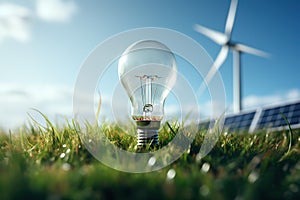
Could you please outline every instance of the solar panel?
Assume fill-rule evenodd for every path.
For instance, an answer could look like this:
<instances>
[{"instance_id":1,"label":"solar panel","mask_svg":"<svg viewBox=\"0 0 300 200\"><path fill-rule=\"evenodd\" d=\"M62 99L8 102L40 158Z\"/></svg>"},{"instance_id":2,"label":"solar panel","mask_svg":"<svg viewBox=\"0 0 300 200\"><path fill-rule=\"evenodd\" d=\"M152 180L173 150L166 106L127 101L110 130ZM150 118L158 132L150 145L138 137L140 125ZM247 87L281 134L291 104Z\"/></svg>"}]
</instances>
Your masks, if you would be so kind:
<instances>
[{"instance_id":1,"label":"solar panel","mask_svg":"<svg viewBox=\"0 0 300 200\"><path fill-rule=\"evenodd\" d=\"M225 119L224 125L224 129L230 131L240 130L244 130L248 131L250 127L255 114L255 111L248 113L242 113L238 115L228 116Z\"/></svg>"},{"instance_id":2,"label":"solar panel","mask_svg":"<svg viewBox=\"0 0 300 200\"><path fill-rule=\"evenodd\" d=\"M228 131L233 131L242 130L251 132L258 129L287 129L289 124L293 128L300 128L300 101L292 103L286 104L269 107L258 109L254 111L241 113L235 115L231 115L225 116L224 125L224 129ZM210 120L207 120L201 123L198 127L208 129L210 124ZM214 122L212 120L212 125ZM287 118L288 124L286 121Z\"/></svg>"},{"instance_id":3,"label":"solar panel","mask_svg":"<svg viewBox=\"0 0 300 200\"><path fill-rule=\"evenodd\" d=\"M300 102L297 102L297 103L285 105L280 105L275 107L269 108L264 109L261 114L260 118L257 123L256 128L256 129L267 128L277 128L281 127L288 126L288 124L292 125L296 125L300 124ZM285 118L288 120L288 123L286 121Z\"/></svg>"}]
</instances>

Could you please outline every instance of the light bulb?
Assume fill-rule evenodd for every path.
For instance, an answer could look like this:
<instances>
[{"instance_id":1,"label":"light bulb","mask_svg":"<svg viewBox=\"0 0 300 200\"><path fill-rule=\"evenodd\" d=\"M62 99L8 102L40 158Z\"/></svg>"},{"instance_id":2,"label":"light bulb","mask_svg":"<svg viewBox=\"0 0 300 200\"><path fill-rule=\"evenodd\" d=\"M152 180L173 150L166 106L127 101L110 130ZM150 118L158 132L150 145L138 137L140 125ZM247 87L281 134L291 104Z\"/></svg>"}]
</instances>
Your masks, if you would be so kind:
<instances>
[{"instance_id":1,"label":"light bulb","mask_svg":"<svg viewBox=\"0 0 300 200\"><path fill-rule=\"evenodd\" d=\"M150 40L143 40L145 41L140 41L133 44L128 47L121 56L118 63L118 68L119 78L130 99L132 108L131 111L132 119L136 121L138 146L154 145L158 145L158 132L164 113L164 103L166 98L176 81L177 71L175 56L168 47L158 41Z\"/></svg>"}]
</instances>

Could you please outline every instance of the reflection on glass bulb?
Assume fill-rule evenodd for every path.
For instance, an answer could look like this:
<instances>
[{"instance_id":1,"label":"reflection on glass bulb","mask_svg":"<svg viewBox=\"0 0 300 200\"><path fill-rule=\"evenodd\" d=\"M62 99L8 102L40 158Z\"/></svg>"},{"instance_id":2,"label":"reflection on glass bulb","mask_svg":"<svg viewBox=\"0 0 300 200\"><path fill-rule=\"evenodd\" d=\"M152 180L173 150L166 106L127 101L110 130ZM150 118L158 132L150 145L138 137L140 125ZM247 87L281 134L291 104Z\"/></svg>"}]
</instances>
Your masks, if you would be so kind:
<instances>
[{"instance_id":1,"label":"reflection on glass bulb","mask_svg":"<svg viewBox=\"0 0 300 200\"><path fill-rule=\"evenodd\" d=\"M170 50L170 49L160 42L152 40L145 40L134 43L127 48L119 59L118 68L119 78L129 97L132 105L132 118L137 122L138 142L138 146L150 144L154 145L158 144L158 130L160 127L160 123L163 117L164 109L164 103L166 98L176 81L177 72L176 67L176 61L174 55Z\"/></svg>"}]
</instances>

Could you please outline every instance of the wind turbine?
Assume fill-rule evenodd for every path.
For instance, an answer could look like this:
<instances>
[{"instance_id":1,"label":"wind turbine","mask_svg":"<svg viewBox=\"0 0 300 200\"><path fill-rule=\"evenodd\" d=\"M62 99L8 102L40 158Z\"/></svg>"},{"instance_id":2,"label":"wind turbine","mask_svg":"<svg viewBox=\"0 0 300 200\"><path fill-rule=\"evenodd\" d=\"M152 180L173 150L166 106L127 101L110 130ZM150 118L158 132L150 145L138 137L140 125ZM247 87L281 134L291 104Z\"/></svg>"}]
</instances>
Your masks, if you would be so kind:
<instances>
[{"instance_id":1,"label":"wind turbine","mask_svg":"<svg viewBox=\"0 0 300 200\"><path fill-rule=\"evenodd\" d=\"M241 97L241 64L240 59L241 53L247 53L263 57L268 57L269 54L257 49L244 45L240 43L236 43L231 41L231 35L235 18L237 8L238 0L232 0L230 6L226 22L225 29L225 33L221 33L216 31L197 24L193 27L197 32L201 33L209 38L218 44L222 46L222 47L216 59L201 85L200 88L200 93L206 87L205 85L209 83L221 66L227 57L230 48L233 52L234 65L233 76L233 109L234 113L238 113L242 110Z\"/></svg>"}]
</instances>

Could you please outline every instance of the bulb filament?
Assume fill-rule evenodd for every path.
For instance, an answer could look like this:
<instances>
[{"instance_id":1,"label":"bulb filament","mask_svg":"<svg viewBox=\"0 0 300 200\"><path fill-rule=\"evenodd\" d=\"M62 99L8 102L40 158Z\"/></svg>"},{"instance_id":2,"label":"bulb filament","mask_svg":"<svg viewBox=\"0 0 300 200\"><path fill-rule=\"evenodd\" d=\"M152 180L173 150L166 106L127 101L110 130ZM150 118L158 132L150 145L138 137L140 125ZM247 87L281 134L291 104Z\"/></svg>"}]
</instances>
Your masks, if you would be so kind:
<instances>
[{"instance_id":1,"label":"bulb filament","mask_svg":"<svg viewBox=\"0 0 300 200\"><path fill-rule=\"evenodd\" d=\"M138 77L140 79L141 87L142 88L141 92L143 104L143 115L144 119L150 119L150 121L152 117L153 105L153 101L155 97L156 93L156 87L153 94L153 81L158 78L162 78L156 75L145 75L141 76L135 76Z\"/></svg>"}]
</instances>

